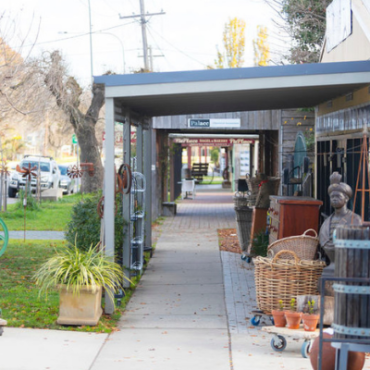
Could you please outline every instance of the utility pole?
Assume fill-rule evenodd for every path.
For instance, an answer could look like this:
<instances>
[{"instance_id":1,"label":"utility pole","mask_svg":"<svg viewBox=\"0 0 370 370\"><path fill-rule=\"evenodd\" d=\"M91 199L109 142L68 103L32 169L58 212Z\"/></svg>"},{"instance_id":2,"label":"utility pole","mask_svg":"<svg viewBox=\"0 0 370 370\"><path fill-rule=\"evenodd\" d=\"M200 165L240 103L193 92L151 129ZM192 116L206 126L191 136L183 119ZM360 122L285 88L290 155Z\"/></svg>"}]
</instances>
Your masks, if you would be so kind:
<instances>
[{"instance_id":1,"label":"utility pole","mask_svg":"<svg viewBox=\"0 0 370 370\"><path fill-rule=\"evenodd\" d=\"M166 13L162 11L158 13L145 13L144 0L140 0L140 14L138 15L124 16L119 15L120 19L135 18L141 17L140 18L140 20L142 32L143 52L144 62L144 68L145 72L149 72L149 68L148 47L147 43L146 26L146 22L147 24L146 16L162 15Z\"/></svg>"},{"instance_id":2,"label":"utility pole","mask_svg":"<svg viewBox=\"0 0 370 370\"><path fill-rule=\"evenodd\" d=\"M150 71L152 72L154 71L154 67L152 66L154 66L153 59L155 57L164 57L164 55L162 54L157 55L153 55L153 51L151 46L148 47L149 53L149 63ZM141 57L144 55L139 55L137 56Z\"/></svg>"},{"instance_id":3,"label":"utility pole","mask_svg":"<svg viewBox=\"0 0 370 370\"><path fill-rule=\"evenodd\" d=\"M140 9L141 15L140 13L140 18L142 33L143 48L144 62L144 66L145 72L149 72L148 53L147 39L146 30L146 20L145 15L144 0L140 0Z\"/></svg>"}]
</instances>

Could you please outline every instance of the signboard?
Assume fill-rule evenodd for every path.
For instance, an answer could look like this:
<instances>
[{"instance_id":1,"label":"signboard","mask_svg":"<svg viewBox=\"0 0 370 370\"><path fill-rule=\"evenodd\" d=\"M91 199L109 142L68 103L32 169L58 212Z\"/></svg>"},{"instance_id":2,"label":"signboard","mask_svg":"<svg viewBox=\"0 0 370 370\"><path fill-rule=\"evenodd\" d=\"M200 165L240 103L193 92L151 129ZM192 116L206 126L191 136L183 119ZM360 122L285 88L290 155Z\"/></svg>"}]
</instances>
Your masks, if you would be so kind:
<instances>
[{"instance_id":1,"label":"signboard","mask_svg":"<svg viewBox=\"0 0 370 370\"><path fill-rule=\"evenodd\" d=\"M227 147L231 146L235 144L253 144L255 140L244 138L173 138L173 142L178 144L182 144L182 146L214 146Z\"/></svg>"},{"instance_id":2,"label":"signboard","mask_svg":"<svg viewBox=\"0 0 370 370\"><path fill-rule=\"evenodd\" d=\"M232 119L228 118L222 119L214 119L210 118L212 119L188 119L188 127L193 128L226 128L224 129L233 128L240 128L240 119Z\"/></svg>"},{"instance_id":3,"label":"signboard","mask_svg":"<svg viewBox=\"0 0 370 370\"><path fill-rule=\"evenodd\" d=\"M72 143L73 145L78 144L78 142L77 138L75 134L73 134L72 137Z\"/></svg>"}]
</instances>

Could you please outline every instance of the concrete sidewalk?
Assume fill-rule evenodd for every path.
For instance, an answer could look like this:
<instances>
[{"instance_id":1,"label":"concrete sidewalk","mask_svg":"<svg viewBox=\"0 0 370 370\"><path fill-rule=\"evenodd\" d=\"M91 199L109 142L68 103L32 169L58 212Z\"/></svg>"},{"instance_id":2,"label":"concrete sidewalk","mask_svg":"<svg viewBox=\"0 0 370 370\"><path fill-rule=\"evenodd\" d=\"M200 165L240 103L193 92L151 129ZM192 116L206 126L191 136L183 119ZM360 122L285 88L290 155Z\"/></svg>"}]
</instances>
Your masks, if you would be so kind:
<instances>
[{"instance_id":1,"label":"concrete sidewalk","mask_svg":"<svg viewBox=\"0 0 370 370\"><path fill-rule=\"evenodd\" d=\"M302 343L289 339L285 352L274 352L270 345L271 337L261 332L261 326L270 324L269 319L263 319L259 327L250 325L251 312L256 306L253 265L241 260L239 254L219 251L217 228L236 228L232 197L232 193L219 190L197 189L197 197L179 202L177 217L166 218L152 258L119 323L119 330L109 335L46 330L5 328L0 341L0 370L39 370L44 369L59 370L190 370L228 370L263 369L306 370L311 369L310 360L302 358L300 351ZM370 369L370 364L368 359L364 369Z\"/></svg>"}]
</instances>

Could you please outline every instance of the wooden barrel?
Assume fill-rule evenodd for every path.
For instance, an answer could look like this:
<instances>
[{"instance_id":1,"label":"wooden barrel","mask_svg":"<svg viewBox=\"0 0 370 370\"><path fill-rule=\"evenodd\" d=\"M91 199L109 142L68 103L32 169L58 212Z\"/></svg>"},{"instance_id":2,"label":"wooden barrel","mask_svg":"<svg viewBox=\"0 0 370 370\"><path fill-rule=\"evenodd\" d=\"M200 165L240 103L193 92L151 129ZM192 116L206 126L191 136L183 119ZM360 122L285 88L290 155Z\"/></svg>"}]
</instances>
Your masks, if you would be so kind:
<instances>
[{"instance_id":1,"label":"wooden barrel","mask_svg":"<svg viewBox=\"0 0 370 370\"><path fill-rule=\"evenodd\" d=\"M347 282L335 282L333 286L335 294L334 315L334 321L332 326L335 331L335 338L341 338L364 339L370 336L370 270L369 266L370 262L370 228L362 226L344 226L336 228L335 245L335 277L344 278L367 278L369 282L363 283L355 282L351 283Z\"/></svg>"}]
</instances>

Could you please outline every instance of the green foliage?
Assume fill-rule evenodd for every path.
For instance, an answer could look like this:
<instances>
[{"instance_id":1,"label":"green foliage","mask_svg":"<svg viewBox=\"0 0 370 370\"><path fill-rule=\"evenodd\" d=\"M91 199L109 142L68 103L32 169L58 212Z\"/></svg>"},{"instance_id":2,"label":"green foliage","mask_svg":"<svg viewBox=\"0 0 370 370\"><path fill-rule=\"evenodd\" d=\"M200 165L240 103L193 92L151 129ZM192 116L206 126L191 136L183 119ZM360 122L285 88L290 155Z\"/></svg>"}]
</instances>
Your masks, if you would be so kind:
<instances>
[{"instance_id":1,"label":"green foliage","mask_svg":"<svg viewBox=\"0 0 370 370\"><path fill-rule=\"evenodd\" d=\"M215 147L213 148L212 148L210 153L211 161L212 162L216 165L217 163L218 165L219 159L219 148Z\"/></svg>"},{"instance_id":2,"label":"green foliage","mask_svg":"<svg viewBox=\"0 0 370 370\"><path fill-rule=\"evenodd\" d=\"M315 301L313 300L309 300L308 303L308 310L309 314L314 314L315 308Z\"/></svg>"},{"instance_id":3,"label":"green foliage","mask_svg":"<svg viewBox=\"0 0 370 370\"><path fill-rule=\"evenodd\" d=\"M289 58L292 63L298 63L302 62L307 63L314 63L319 61L321 47L325 36L326 20L326 8L333 0L280 0L282 15L289 28L289 33L293 40L294 45L291 49L291 54Z\"/></svg>"},{"instance_id":4,"label":"green foliage","mask_svg":"<svg viewBox=\"0 0 370 370\"><path fill-rule=\"evenodd\" d=\"M290 303L290 310L292 311L296 311L296 300L295 298L291 298Z\"/></svg>"},{"instance_id":5,"label":"green foliage","mask_svg":"<svg viewBox=\"0 0 370 370\"><path fill-rule=\"evenodd\" d=\"M304 134L306 145L307 151L311 151L314 149L315 143L315 132L312 127L311 129L304 132Z\"/></svg>"},{"instance_id":6,"label":"green foliage","mask_svg":"<svg viewBox=\"0 0 370 370\"><path fill-rule=\"evenodd\" d=\"M34 198L30 192L27 192L27 210L34 211L39 211L41 208L35 197ZM17 202L16 203L15 208L18 209L22 209L24 208L23 203L24 199L25 191L21 189L19 192L19 197Z\"/></svg>"},{"instance_id":7,"label":"green foliage","mask_svg":"<svg viewBox=\"0 0 370 370\"><path fill-rule=\"evenodd\" d=\"M121 266L114 262L109 257L104 254L104 250L98 250L98 245L94 246L92 245L86 250L82 251L75 245L71 246L65 246L55 252L57 253L47 260L34 275L33 278L40 289L40 294L45 293L61 284L66 285L67 290L71 290L75 294L79 294L82 287L96 288L102 286L107 287L106 291L114 302L114 292L124 279L124 275Z\"/></svg>"},{"instance_id":8,"label":"green foliage","mask_svg":"<svg viewBox=\"0 0 370 370\"><path fill-rule=\"evenodd\" d=\"M278 301L279 305L279 311L284 311L284 305L282 300L280 300Z\"/></svg>"},{"instance_id":9,"label":"green foliage","mask_svg":"<svg viewBox=\"0 0 370 370\"><path fill-rule=\"evenodd\" d=\"M101 220L97 212L98 203L102 195L100 191L88 197L86 197L73 206L71 214L71 221L68 223L65 235L65 239L72 245L76 244L77 247L82 250L87 250L92 245L97 245L100 240ZM117 213L115 217L115 250L116 258L121 258L118 256L122 256L122 250L124 235L123 227L127 222L123 219L122 208L117 205L121 203L120 199L121 195L117 194L116 198L117 208Z\"/></svg>"},{"instance_id":10,"label":"green foliage","mask_svg":"<svg viewBox=\"0 0 370 370\"><path fill-rule=\"evenodd\" d=\"M253 239L251 253L254 256L259 256L266 257L267 255L267 250L269 243L269 236L263 231L262 231L255 235L257 236Z\"/></svg>"}]
</instances>

